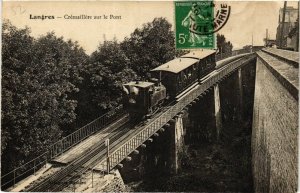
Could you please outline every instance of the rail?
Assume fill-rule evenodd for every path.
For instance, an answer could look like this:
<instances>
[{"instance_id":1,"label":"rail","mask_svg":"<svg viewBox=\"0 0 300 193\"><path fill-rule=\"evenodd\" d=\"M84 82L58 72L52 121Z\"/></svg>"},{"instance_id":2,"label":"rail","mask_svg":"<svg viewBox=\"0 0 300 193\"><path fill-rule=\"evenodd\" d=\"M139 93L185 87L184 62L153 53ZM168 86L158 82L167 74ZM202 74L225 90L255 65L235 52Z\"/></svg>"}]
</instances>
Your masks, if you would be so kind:
<instances>
[{"instance_id":1,"label":"rail","mask_svg":"<svg viewBox=\"0 0 300 193\"><path fill-rule=\"evenodd\" d=\"M111 111L110 111L72 133L66 136L59 140L55 143L48 147L46 152L32 160L28 162L1 176L1 188L7 188L11 186L15 186L15 184L19 181L32 174L36 175L36 171L40 169L45 166L47 162L56 157L60 155L93 134L121 117L124 113L122 104Z\"/></svg>"},{"instance_id":2,"label":"rail","mask_svg":"<svg viewBox=\"0 0 300 193\"><path fill-rule=\"evenodd\" d=\"M107 159L102 160L98 167L101 171L105 171L110 170L117 166L120 162L141 145L149 138L173 118L188 105L197 98L210 88L216 84L222 79L235 71L239 67L240 67L244 64L253 59L253 55L251 54L239 60L230 65L220 72L221 73L216 74L202 84L196 89L182 99L156 119L154 120L143 129L123 144L109 155ZM109 163L109 167L107 167L107 163Z\"/></svg>"},{"instance_id":3,"label":"rail","mask_svg":"<svg viewBox=\"0 0 300 193\"><path fill-rule=\"evenodd\" d=\"M69 135L60 140L54 144L50 146L49 150L50 152L50 159L52 159L57 156L62 154L64 152L82 141L88 137L111 123L119 118L120 116L124 114L122 106L118 106L118 107L111 111L98 118Z\"/></svg>"},{"instance_id":4,"label":"rail","mask_svg":"<svg viewBox=\"0 0 300 193\"><path fill-rule=\"evenodd\" d=\"M233 50L232 52L224 53L220 53L216 55L216 61L222 60L229 57L234 56L241 54L249 53L249 50L245 49L241 49L237 50Z\"/></svg>"}]
</instances>

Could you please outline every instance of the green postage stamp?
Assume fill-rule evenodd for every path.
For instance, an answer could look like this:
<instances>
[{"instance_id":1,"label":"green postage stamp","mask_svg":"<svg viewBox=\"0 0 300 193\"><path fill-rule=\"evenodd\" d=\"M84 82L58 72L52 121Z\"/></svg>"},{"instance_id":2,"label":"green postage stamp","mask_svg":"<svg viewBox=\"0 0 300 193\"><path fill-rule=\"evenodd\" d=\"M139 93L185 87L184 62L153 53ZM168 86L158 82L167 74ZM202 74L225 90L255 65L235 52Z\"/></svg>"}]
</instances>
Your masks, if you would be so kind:
<instances>
[{"instance_id":1,"label":"green postage stamp","mask_svg":"<svg viewBox=\"0 0 300 193\"><path fill-rule=\"evenodd\" d=\"M213 33L214 29L214 6L213 1L179 1L175 3L175 12L176 34L176 49L186 49L205 48L210 49L215 47L215 37Z\"/></svg>"},{"instance_id":2,"label":"green postage stamp","mask_svg":"<svg viewBox=\"0 0 300 193\"><path fill-rule=\"evenodd\" d=\"M194 49L198 48L215 49L215 33L223 27L226 23L230 15L230 7L225 3L216 2L212 1L175 1L175 13L176 49Z\"/></svg>"}]
</instances>

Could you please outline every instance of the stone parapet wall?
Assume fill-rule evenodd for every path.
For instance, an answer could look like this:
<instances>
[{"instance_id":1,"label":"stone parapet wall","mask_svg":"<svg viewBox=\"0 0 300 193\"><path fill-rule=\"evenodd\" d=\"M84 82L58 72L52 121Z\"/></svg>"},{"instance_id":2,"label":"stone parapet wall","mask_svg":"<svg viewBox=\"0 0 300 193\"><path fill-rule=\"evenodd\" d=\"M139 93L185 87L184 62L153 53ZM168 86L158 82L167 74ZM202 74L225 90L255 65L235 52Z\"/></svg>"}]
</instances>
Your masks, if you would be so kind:
<instances>
[{"instance_id":1,"label":"stone parapet wall","mask_svg":"<svg viewBox=\"0 0 300 193\"><path fill-rule=\"evenodd\" d=\"M252 157L253 177L255 192L260 193L272 192L273 193L289 193L296 192L298 179L297 180L298 170L297 166L298 148L298 99L293 95L276 75L270 71L270 67L267 66L266 61L270 60L270 55L268 56L258 53L256 72L255 94L253 115L252 138ZM273 57L272 62L277 62ZM287 73L282 77L287 77ZM294 84L297 88L298 83Z\"/></svg>"}]
</instances>

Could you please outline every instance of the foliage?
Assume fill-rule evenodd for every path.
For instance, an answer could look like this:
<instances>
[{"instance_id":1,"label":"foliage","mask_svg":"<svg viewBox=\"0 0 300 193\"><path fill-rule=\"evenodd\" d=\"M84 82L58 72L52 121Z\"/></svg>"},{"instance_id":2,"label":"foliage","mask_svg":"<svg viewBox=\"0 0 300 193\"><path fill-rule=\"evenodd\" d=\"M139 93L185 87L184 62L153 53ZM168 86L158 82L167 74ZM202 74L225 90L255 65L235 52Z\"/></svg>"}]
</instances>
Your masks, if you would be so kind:
<instances>
[{"instance_id":1,"label":"foliage","mask_svg":"<svg viewBox=\"0 0 300 193\"><path fill-rule=\"evenodd\" d=\"M45 150L47 146L57 140L61 135L61 130L59 126L70 123L76 118L75 110L77 101L69 99L69 95L79 90L75 85L81 81L78 69L80 63L84 59L76 60L80 57L86 57L83 50L75 43L71 41L66 42L61 38L57 38L54 33L50 33L37 39L31 38L29 28L22 29L18 29L12 25L8 20L3 23L2 36L2 116L2 146L1 150L2 156L3 169L8 170L38 155Z\"/></svg>"},{"instance_id":2,"label":"foliage","mask_svg":"<svg viewBox=\"0 0 300 193\"><path fill-rule=\"evenodd\" d=\"M230 41L226 41L226 40L225 36L221 34L217 34L217 47L219 51L219 53L231 53L233 48L233 46L231 42Z\"/></svg>"},{"instance_id":3,"label":"foliage","mask_svg":"<svg viewBox=\"0 0 300 193\"><path fill-rule=\"evenodd\" d=\"M248 52L250 52L252 49L252 45L247 45L243 46L243 49L247 51Z\"/></svg>"},{"instance_id":4,"label":"foliage","mask_svg":"<svg viewBox=\"0 0 300 193\"><path fill-rule=\"evenodd\" d=\"M164 18L156 18L151 22L147 23L143 25L142 29L137 29L132 33L130 37L125 39L121 46L129 60L131 68L143 79L149 77L148 72L152 69L174 58L175 54L175 50L174 33L171 29L171 24Z\"/></svg>"},{"instance_id":5,"label":"foliage","mask_svg":"<svg viewBox=\"0 0 300 193\"><path fill-rule=\"evenodd\" d=\"M91 55L90 64L87 69L88 76L87 85L89 85L91 101L91 105L98 107L100 113L117 106L120 102L121 98L122 84L127 82L133 79L135 79L136 75L134 71L129 68L129 61L116 39L112 41L106 41L102 44L99 45L98 50Z\"/></svg>"}]
</instances>

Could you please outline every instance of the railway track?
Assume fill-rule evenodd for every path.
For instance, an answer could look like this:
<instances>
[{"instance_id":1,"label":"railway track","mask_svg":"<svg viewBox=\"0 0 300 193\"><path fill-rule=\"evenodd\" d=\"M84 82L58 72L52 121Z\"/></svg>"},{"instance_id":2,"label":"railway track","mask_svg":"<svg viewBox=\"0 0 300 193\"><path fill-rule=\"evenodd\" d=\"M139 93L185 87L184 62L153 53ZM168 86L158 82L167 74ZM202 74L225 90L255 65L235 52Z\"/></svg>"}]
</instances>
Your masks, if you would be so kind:
<instances>
[{"instance_id":1,"label":"railway track","mask_svg":"<svg viewBox=\"0 0 300 193\"><path fill-rule=\"evenodd\" d=\"M103 138L100 142L94 145L81 155L75 160L59 171L47 178L42 181L36 185L29 188L24 191L29 192L57 192L61 191L70 184L74 184L81 176L91 168L95 167L99 162L106 158L106 154L107 152L104 140ZM143 128L142 126L146 124L147 120L138 124L134 122L130 122L129 119L123 125L119 125L117 129L113 129L113 133L111 133L104 139L110 138L110 150L112 151L117 148L117 145L128 137L129 137L140 130L135 128ZM175 102L173 101L162 108L151 118L154 118L165 111L167 109ZM132 130L132 132L128 131Z\"/></svg>"},{"instance_id":2,"label":"railway track","mask_svg":"<svg viewBox=\"0 0 300 193\"><path fill-rule=\"evenodd\" d=\"M110 151L113 151L119 147L117 146L123 142L121 141L123 141L132 136L133 136L142 129L144 125L149 121L146 120L137 124L134 124L135 126L128 127L120 133L119 133L117 137L115 136L112 138L110 138ZM65 181L69 183L67 184L74 184L74 185L80 180L79 178L86 172L91 168L95 167L96 165L106 159L106 155L107 151L105 146L103 146L99 155L92 158L84 164L83 164L82 168L83 169L78 172L74 173L75 177L72 173L72 176L74 176ZM160 111L151 118L154 118L158 116L170 107L174 102L173 100L173 102L168 104L159 110ZM63 189L63 188L67 186L63 184L58 188L53 190L54 191L59 191Z\"/></svg>"},{"instance_id":3,"label":"railway track","mask_svg":"<svg viewBox=\"0 0 300 193\"><path fill-rule=\"evenodd\" d=\"M95 166L98 163L99 159L104 157L106 150L105 144L103 140L94 145L90 148L85 153L81 155L75 160L59 171L44 180L36 185L25 190L29 192L34 192L61 191L65 186L78 178L79 175L84 173L91 167ZM136 124L128 121L126 123L118 127L118 129L115 129L115 132L108 135L107 138L109 138L112 146L117 145L119 139L132 128Z\"/></svg>"},{"instance_id":4,"label":"railway track","mask_svg":"<svg viewBox=\"0 0 300 193\"><path fill-rule=\"evenodd\" d=\"M106 151L106 147L104 142L102 139L100 142L94 145L90 148L85 153L80 156L75 160L59 171L51 176L45 179L37 185L30 188L25 191L32 192L45 192L49 191L56 192L63 190L67 186L77 181L81 176L83 174L93 167L105 158ZM138 127L145 123L136 124L128 121L124 124L119 126L118 129L114 129L114 132L109 134L106 138L110 138L110 146L112 151L117 148L117 145L123 140L132 135L140 129L135 129L131 132L129 132L134 126ZM233 58L229 61L225 61L224 64L214 71L212 74L217 72L225 68L230 63L235 60L239 60L239 57ZM166 109L172 105L176 101L172 101L153 116L155 117L162 113Z\"/></svg>"}]
</instances>

